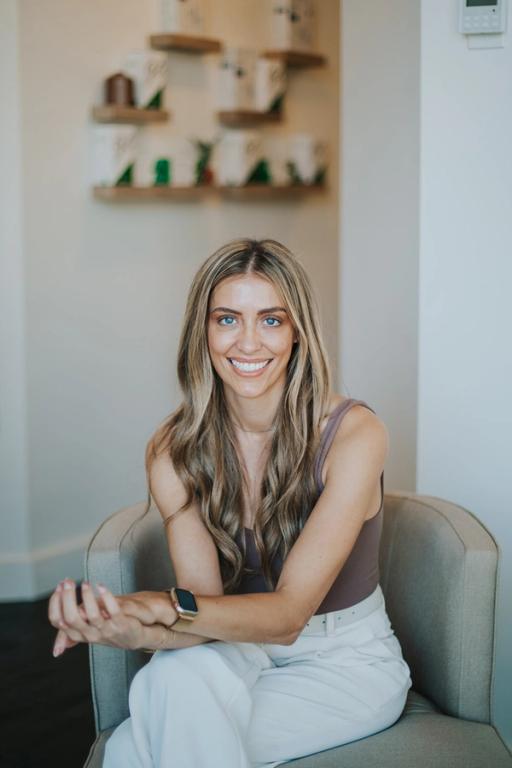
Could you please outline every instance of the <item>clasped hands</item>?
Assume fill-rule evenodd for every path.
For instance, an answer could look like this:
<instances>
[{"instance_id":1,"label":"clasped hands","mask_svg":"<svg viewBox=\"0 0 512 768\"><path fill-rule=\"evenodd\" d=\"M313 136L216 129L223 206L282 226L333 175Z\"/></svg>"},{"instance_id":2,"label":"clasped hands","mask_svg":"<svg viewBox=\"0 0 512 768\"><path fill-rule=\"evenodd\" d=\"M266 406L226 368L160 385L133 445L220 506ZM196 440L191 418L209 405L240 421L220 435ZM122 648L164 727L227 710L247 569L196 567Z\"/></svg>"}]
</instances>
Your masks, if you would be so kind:
<instances>
[{"instance_id":1,"label":"clasped hands","mask_svg":"<svg viewBox=\"0 0 512 768\"><path fill-rule=\"evenodd\" d=\"M97 585L99 596L95 595L91 584L86 581L81 582L82 604L77 604L75 584L71 579L65 579L59 583L49 600L48 617L51 624L58 630L54 643L53 654L57 656L80 642L95 643L133 650L145 645L144 632L148 626L163 624L164 620L169 623L170 602L166 593L147 591L115 596L102 584Z\"/></svg>"}]
</instances>

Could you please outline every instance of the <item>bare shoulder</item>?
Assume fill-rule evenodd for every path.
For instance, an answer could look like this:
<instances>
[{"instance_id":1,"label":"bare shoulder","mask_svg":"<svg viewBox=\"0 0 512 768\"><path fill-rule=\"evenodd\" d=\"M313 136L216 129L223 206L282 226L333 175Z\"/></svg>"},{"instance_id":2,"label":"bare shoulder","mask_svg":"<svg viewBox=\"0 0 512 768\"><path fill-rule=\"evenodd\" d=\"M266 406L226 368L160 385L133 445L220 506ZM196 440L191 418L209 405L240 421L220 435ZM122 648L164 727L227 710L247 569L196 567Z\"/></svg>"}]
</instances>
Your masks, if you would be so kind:
<instances>
[{"instance_id":1,"label":"bare shoulder","mask_svg":"<svg viewBox=\"0 0 512 768\"><path fill-rule=\"evenodd\" d=\"M362 454L370 460L374 459L377 464L384 465L389 449L389 435L386 425L378 415L363 405L354 403L345 413L335 432L332 443L325 458L321 473L323 485L327 484L331 467L336 467L336 471L352 457L357 454ZM331 403L331 412L349 398L334 394ZM379 489L377 484L375 494L379 495Z\"/></svg>"},{"instance_id":2,"label":"bare shoulder","mask_svg":"<svg viewBox=\"0 0 512 768\"><path fill-rule=\"evenodd\" d=\"M329 453L335 454L358 446L362 448L366 445L368 452L386 457L389 447L389 434L385 422L374 412L362 404L354 404L347 411L337 429Z\"/></svg>"}]
</instances>

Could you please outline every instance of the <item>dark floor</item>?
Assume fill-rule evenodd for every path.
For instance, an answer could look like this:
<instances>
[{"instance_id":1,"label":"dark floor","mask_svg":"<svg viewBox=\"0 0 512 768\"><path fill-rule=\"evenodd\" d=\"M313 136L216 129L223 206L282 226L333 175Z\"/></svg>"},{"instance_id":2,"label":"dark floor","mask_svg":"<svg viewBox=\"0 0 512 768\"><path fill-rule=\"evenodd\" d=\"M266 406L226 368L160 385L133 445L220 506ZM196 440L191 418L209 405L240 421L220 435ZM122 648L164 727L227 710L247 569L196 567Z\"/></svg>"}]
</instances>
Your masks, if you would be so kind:
<instances>
[{"instance_id":1,"label":"dark floor","mask_svg":"<svg viewBox=\"0 0 512 768\"><path fill-rule=\"evenodd\" d=\"M53 643L57 630L48 622L48 597L32 602L0 603L0 768L82 768L95 735L89 676L88 645L80 644L64 652L59 658L52 655Z\"/></svg>"}]
</instances>

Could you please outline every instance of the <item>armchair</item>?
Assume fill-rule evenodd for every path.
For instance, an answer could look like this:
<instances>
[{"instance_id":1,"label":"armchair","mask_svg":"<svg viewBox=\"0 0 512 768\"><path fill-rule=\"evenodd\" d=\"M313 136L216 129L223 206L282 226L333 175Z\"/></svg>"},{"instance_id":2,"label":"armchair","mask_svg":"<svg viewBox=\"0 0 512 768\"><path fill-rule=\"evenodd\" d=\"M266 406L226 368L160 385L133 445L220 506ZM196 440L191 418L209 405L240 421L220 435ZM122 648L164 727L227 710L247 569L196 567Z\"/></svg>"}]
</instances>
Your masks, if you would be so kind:
<instances>
[{"instance_id":1,"label":"armchair","mask_svg":"<svg viewBox=\"0 0 512 768\"><path fill-rule=\"evenodd\" d=\"M380 582L385 596L387 611L414 680L402 715L396 723L377 734L287 763L301 768L512 768L512 756L493 725L492 696L494 661L495 604L499 549L491 534L470 511L440 498L403 492L385 494L384 523L380 554ZM96 531L85 554L85 575L92 582L103 581L116 594L145 590L161 590L176 583L158 510L140 503L112 514ZM149 660L147 654L96 645L89 645L92 693L97 736L83 768L101 768L105 742L118 724L129 716L128 693L130 683L138 669Z\"/></svg>"}]
</instances>

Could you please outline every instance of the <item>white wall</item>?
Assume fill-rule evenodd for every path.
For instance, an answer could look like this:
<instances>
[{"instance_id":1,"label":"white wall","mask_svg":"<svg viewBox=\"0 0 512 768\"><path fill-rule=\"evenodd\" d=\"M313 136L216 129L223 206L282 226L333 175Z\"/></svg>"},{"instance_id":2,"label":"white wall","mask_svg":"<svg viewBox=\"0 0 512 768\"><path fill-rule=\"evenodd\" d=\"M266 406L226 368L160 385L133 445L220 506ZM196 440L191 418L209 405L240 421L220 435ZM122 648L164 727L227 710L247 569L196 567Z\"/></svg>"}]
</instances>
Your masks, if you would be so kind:
<instances>
[{"instance_id":1,"label":"white wall","mask_svg":"<svg viewBox=\"0 0 512 768\"><path fill-rule=\"evenodd\" d=\"M309 131L327 140L330 148L330 192L302 200L252 204L218 201L110 205L93 200L88 185L89 112L103 79L121 66L127 51L143 47L152 28L153 1L107 0L90 4L78 0L14 1L2 7L2 41L8 41L1 89L11 93L7 140L1 150L7 154L9 174L2 177L2 197L16 193L9 204L14 212L6 266L14 275L14 292L0 312L15 319L13 335L1 341L10 376L2 395L1 451L8 459L6 470L14 473L2 498L2 541L0 545L0 599L22 599L47 594L63 576L82 578L82 548L103 519L118 508L145 499L144 448L153 429L179 402L175 373L176 349L188 286L198 266L215 248L235 236L269 236L282 241L304 259L318 294L334 373L337 369L338 150L339 88L338 45L338 0L322 0L318 47L330 61L328 69L291 72L285 124L275 131ZM167 127L148 126L143 141L157 140L162 130L210 137L216 132L206 59L173 52L169 57L169 86L166 98L174 117ZM215 0L212 33L229 42L265 47L261 0L244 0L242 14L238 0ZM26 443L24 439L24 410L27 414Z\"/></svg>"},{"instance_id":2,"label":"white wall","mask_svg":"<svg viewBox=\"0 0 512 768\"><path fill-rule=\"evenodd\" d=\"M5 0L0 6L0 102L2 109L0 124L0 350L1 369L0 390L0 482L2 505L2 548L6 565L13 580L19 583L22 590L29 593L32 588L32 572L27 566L26 552L30 547L30 523L28 501L28 469L27 465L25 323L24 267L22 257L22 199L20 127L21 123L17 4L15 0Z\"/></svg>"},{"instance_id":3,"label":"white wall","mask_svg":"<svg viewBox=\"0 0 512 768\"><path fill-rule=\"evenodd\" d=\"M342 58L341 153L342 182L340 276L340 382L350 395L367 401L386 421L391 437L390 453L385 474L386 488L414 489L416 462L418 292L419 78L419 4L408 0L389 0L368 4L353 0L344 0L341 30L341 54Z\"/></svg>"},{"instance_id":4,"label":"white wall","mask_svg":"<svg viewBox=\"0 0 512 768\"><path fill-rule=\"evenodd\" d=\"M392 446L385 487L406 489L450 499L472 511L494 535L501 550L501 569L498 589L494 718L503 739L512 747L510 648L512 644L512 615L508 609L512 575L512 536L508 518L512 420L510 403L512 306L508 294L512 279L512 158L509 145L512 134L512 51L510 31L503 49L469 50L464 37L457 32L457 3L444 0L374 0L370 8L356 0L342 0L342 178L340 287L342 296L340 379L355 394L376 404L391 433Z\"/></svg>"},{"instance_id":5,"label":"white wall","mask_svg":"<svg viewBox=\"0 0 512 768\"><path fill-rule=\"evenodd\" d=\"M417 491L450 498L473 512L490 529L501 549L501 571L498 597L497 656L494 698L497 725L508 744L512 746L512 670L509 657L512 646L512 615L509 608L512 582L512 531L510 525L510 470L512 463L511 356L512 306L509 289L512 284L512 155L510 149L512 133L512 38L509 30L504 49L469 50L464 37L457 32L457 4L438 0L425 0L422 6L421 73L421 221Z\"/></svg>"}]
</instances>

